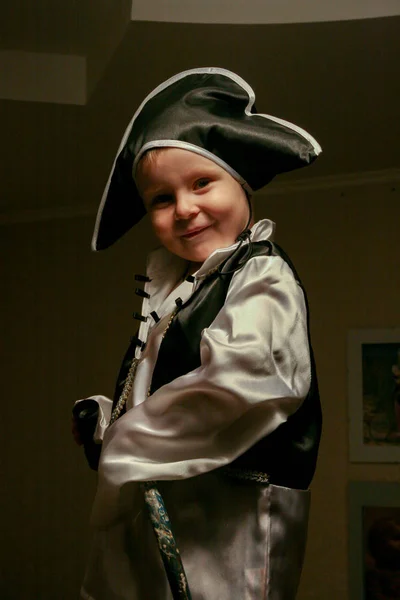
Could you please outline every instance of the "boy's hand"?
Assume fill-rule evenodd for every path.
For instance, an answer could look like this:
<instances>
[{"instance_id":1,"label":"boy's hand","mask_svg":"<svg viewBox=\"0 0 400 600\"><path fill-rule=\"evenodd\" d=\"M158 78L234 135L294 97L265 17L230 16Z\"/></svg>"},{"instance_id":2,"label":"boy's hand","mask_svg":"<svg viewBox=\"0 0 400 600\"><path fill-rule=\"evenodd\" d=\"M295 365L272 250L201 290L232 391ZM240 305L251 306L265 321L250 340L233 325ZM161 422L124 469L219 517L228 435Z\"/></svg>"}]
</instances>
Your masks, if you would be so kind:
<instances>
[{"instance_id":1,"label":"boy's hand","mask_svg":"<svg viewBox=\"0 0 400 600\"><path fill-rule=\"evenodd\" d=\"M72 411L72 415L71 432L76 443L81 446L89 443L93 443L93 437L97 422L99 409L98 404L95 400L88 398L76 403Z\"/></svg>"},{"instance_id":2,"label":"boy's hand","mask_svg":"<svg viewBox=\"0 0 400 600\"><path fill-rule=\"evenodd\" d=\"M93 439L95 429L98 417L99 408L97 402L92 399L85 399L75 404L72 415L71 428L72 435L76 444L84 447L85 456L91 469L97 471L98 467L101 450L101 443L96 443Z\"/></svg>"},{"instance_id":3,"label":"boy's hand","mask_svg":"<svg viewBox=\"0 0 400 600\"><path fill-rule=\"evenodd\" d=\"M81 438L80 434L78 430L78 426L77 421L75 417L72 417L71 424L71 429L72 435L76 444L80 445L79 446L83 445L83 442Z\"/></svg>"}]
</instances>

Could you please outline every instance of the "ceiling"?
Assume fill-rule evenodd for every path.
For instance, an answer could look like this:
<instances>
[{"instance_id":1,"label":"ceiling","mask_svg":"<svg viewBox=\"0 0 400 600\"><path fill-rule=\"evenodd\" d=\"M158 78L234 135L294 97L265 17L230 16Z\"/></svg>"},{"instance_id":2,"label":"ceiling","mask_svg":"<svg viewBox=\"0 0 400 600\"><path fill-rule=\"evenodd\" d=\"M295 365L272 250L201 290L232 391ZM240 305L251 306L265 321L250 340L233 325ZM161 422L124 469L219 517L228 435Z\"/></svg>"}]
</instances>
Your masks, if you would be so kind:
<instances>
[{"instance_id":1,"label":"ceiling","mask_svg":"<svg viewBox=\"0 0 400 600\"><path fill-rule=\"evenodd\" d=\"M135 109L146 94L163 80L181 70L201 66L221 66L237 72L255 88L258 110L295 122L315 135L325 152L312 168L284 176L285 181L322 180L348 176L354 181L379 173L397 180L400 170L400 151L399 98L400 16L353 20L293 23L219 24L131 21L131 0L73 0L55 5L54 0L8 2L1 8L0 33L0 122L2 134L0 180L0 220L4 222L78 214L95 210L122 134Z\"/></svg>"}]
</instances>

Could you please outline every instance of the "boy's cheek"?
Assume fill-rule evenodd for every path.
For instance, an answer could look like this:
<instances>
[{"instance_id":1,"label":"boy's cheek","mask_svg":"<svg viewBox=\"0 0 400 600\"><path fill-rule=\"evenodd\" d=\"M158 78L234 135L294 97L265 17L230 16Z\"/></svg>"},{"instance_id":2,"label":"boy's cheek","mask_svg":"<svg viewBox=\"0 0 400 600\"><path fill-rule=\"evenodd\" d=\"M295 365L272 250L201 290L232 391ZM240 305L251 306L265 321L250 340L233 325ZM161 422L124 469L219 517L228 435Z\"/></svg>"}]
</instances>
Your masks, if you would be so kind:
<instances>
[{"instance_id":1,"label":"boy's cheek","mask_svg":"<svg viewBox=\"0 0 400 600\"><path fill-rule=\"evenodd\" d=\"M171 234L167 228L158 223L152 222L152 229L154 234L161 244L165 244L172 237Z\"/></svg>"},{"instance_id":2,"label":"boy's cheek","mask_svg":"<svg viewBox=\"0 0 400 600\"><path fill-rule=\"evenodd\" d=\"M154 233L156 233L162 230L162 220L154 213L153 212L150 216L150 222Z\"/></svg>"},{"instance_id":3,"label":"boy's cheek","mask_svg":"<svg viewBox=\"0 0 400 600\"><path fill-rule=\"evenodd\" d=\"M174 234L174 221L171 217L166 214L166 211L161 211L155 215L151 218L151 222L152 228L157 237L162 236L170 236Z\"/></svg>"}]
</instances>

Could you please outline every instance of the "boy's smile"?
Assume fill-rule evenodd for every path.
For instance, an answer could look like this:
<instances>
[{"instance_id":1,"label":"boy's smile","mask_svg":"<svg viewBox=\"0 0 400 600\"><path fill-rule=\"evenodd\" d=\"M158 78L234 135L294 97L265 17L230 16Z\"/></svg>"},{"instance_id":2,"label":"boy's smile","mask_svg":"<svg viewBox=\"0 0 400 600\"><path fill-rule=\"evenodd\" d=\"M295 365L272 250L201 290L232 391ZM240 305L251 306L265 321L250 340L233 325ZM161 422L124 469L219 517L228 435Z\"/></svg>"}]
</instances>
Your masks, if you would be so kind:
<instances>
[{"instance_id":1,"label":"boy's smile","mask_svg":"<svg viewBox=\"0 0 400 600\"><path fill-rule=\"evenodd\" d=\"M191 151L175 148L162 148L145 154L138 166L136 174L136 184L150 218L154 232L161 243L171 252L191 262L202 264L215 249L232 245L238 236L246 227L249 216L249 203L242 187L227 171L209 159Z\"/></svg>"}]
</instances>

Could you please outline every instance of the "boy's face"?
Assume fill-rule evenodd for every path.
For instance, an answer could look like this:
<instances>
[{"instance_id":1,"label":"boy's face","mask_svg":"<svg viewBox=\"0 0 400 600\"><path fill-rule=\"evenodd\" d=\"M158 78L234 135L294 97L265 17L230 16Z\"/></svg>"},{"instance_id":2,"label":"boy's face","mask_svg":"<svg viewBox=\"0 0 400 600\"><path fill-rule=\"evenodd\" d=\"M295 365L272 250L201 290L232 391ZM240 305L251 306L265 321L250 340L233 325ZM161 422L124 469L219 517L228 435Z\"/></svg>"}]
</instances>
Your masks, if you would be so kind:
<instances>
[{"instance_id":1,"label":"boy's face","mask_svg":"<svg viewBox=\"0 0 400 600\"><path fill-rule=\"evenodd\" d=\"M167 148L156 153L148 160L140 161L136 175L136 184L150 217L153 229L160 242L171 252L193 263L203 263L215 249L232 245L246 226L249 215L249 204L245 193L241 186L229 173L212 161L195 153L183 149Z\"/></svg>"}]
</instances>

